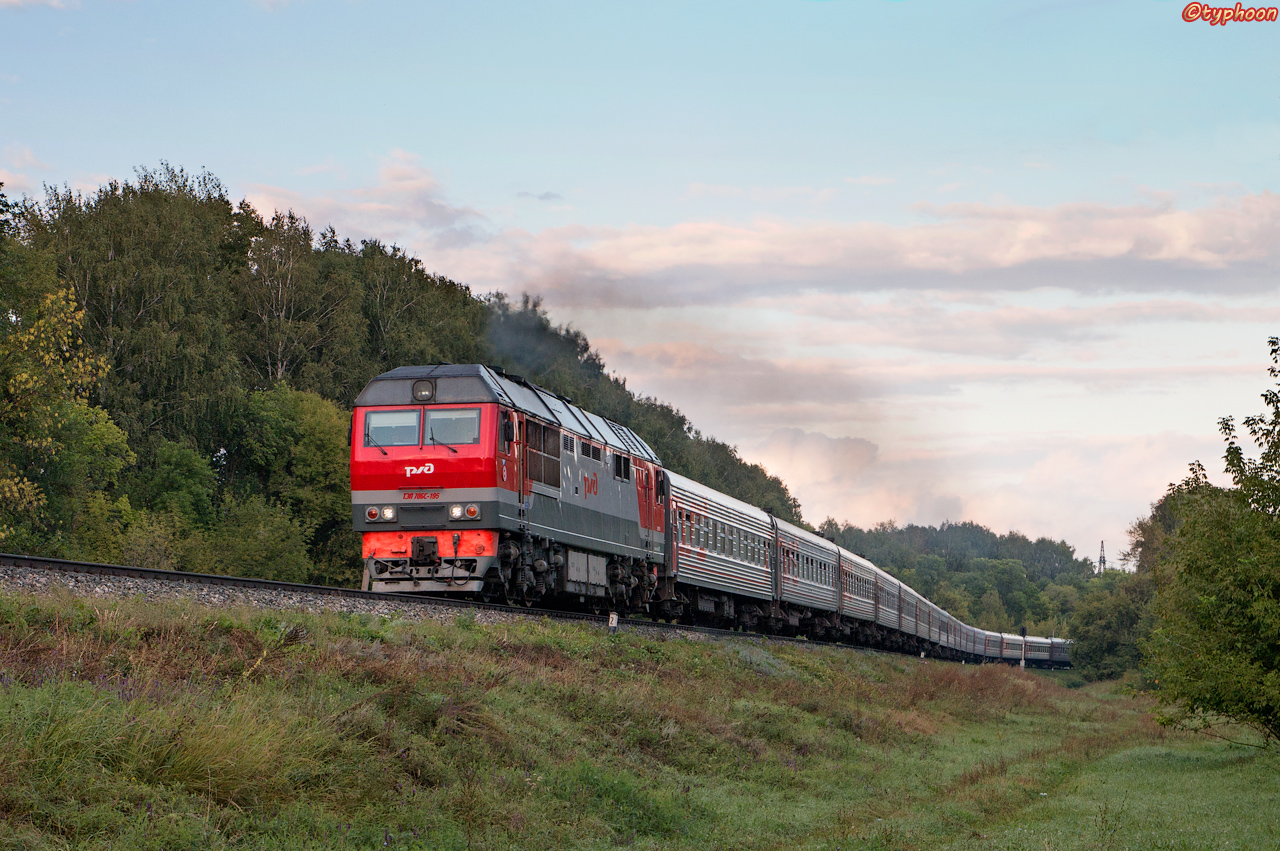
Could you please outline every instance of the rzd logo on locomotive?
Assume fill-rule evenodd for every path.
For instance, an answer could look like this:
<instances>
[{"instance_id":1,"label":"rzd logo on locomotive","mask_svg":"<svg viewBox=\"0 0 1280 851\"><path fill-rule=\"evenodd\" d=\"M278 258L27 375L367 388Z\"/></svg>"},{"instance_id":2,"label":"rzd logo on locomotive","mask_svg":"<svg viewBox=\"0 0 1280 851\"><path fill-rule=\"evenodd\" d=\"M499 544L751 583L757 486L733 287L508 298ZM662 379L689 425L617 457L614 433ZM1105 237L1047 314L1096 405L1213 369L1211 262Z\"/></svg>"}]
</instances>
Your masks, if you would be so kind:
<instances>
[{"instance_id":1,"label":"rzd logo on locomotive","mask_svg":"<svg viewBox=\"0 0 1280 851\"><path fill-rule=\"evenodd\" d=\"M584 473L584 490L586 495L598 495L598 480L596 474L592 474L589 476Z\"/></svg>"},{"instance_id":2,"label":"rzd logo on locomotive","mask_svg":"<svg viewBox=\"0 0 1280 851\"><path fill-rule=\"evenodd\" d=\"M418 467L409 466L405 468L406 477L410 477L416 473L429 474L434 473L434 464L428 463Z\"/></svg>"}]
</instances>

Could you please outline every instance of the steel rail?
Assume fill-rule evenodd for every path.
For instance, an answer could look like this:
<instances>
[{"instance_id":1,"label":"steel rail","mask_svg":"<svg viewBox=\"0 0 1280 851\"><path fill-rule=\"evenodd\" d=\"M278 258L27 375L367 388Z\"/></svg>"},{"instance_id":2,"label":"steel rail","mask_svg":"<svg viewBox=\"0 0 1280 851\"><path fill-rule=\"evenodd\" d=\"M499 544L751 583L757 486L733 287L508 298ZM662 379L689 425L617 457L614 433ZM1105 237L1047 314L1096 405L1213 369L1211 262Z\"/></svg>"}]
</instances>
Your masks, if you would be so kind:
<instances>
[{"instance_id":1,"label":"steel rail","mask_svg":"<svg viewBox=\"0 0 1280 851\"><path fill-rule=\"evenodd\" d=\"M413 605L440 606L462 610L476 610L530 617L545 617L561 620L587 622L607 626L609 617L590 613L506 605L454 598L376 592L330 586L312 585L254 578L196 573L77 561L46 557L0 553L0 567L13 567L81 574L139 579L149 581L276 591L385 602L396 601ZM872 648L794 637L730 630L719 628L618 617L618 627L654 629L669 632L693 632L721 638L778 641L816 646L836 646L854 650L874 652Z\"/></svg>"}]
</instances>

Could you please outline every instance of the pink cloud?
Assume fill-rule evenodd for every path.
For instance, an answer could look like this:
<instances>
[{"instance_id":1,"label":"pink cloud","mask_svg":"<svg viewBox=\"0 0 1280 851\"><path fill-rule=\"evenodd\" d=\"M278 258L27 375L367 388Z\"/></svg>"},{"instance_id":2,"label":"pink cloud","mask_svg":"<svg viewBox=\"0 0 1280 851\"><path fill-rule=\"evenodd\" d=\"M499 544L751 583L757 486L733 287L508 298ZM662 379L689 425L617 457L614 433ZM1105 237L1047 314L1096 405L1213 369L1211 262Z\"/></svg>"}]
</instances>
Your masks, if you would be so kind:
<instances>
[{"instance_id":1,"label":"pink cloud","mask_svg":"<svg viewBox=\"0 0 1280 851\"><path fill-rule=\"evenodd\" d=\"M291 209L305 216L314 225L321 227L331 223L353 238L376 238L406 245L424 255L433 253L423 249L464 245L476 238L475 227L484 222L484 216L474 208L450 204L443 188L431 171L422 165L417 155L396 148L380 161L377 181L372 185L338 191L319 196L305 196L291 190L267 185L252 185L245 197L262 212ZM341 165L325 164L324 170L338 170Z\"/></svg>"},{"instance_id":2,"label":"pink cloud","mask_svg":"<svg viewBox=\"0 0 1280 851\"><path fill-rule=\"evenodd\" d=\"M0 168L0 182L3 186L4 193L11 198L21 194L30 195L34 193L36 185L32 179L19 172L15 172Z\"/></svg>"},{"instance_id":3,"label":"pink cloud","mask_svg":"<svg viewBox=\"0 0 1280 851\"><path fill-rule=\"evenodd\" d=\"M666 226L636 224L620 227L575 224L536 231L499 227L479 209L455 203L431 170L415 154L395 149L380 161L377 179L369 185L305 197L278 187L253 186L248 198L265 209L291 207L316 223L332 223L346 234L396 241L419 254L430 267L480 288L538 292L558 306L733 304L786 287L791 294L809 289L832 293L884 290L958 290L968 293L1054 286L1081 291L1196 291L1222 288L1224 271L1232 275L1227 287L1261 290L1274 289L1275 267L1280 264L1280 196L1270 192L1223 197L1195 209L1180 209L1172 196L1151 193L1148 202L1121 206L1079 203L1042 207L1008 204L917 204L913 210L924 219L915 224L758 218L748 221L689 221ZM750 188L693 184L689 194L752 200L792 197L822 201L832 190L808 187Z\"/></svg>"},{"instance_id":4,"label":"pink cloud","mask_svg":"<svg viewBox=\"0 0 1280 851\"><path fill-rule=\"evenodd\" d=\"M742 449L744 456L785 479L811 523L830 517L866 528L884 520L932 525L945 521L974 521L1000 532L1016 530L1033 537L1066 538L1083 555L1093 556L1102 539L1115 557L1127 546L1126 529L1171 483L1184 477L1189 461L1200 457L1212 471L1222 450L1218 440L1166 433L1148 436L1003 438L974 446L884 448L858 438L832 437L819 432L784 429Z\"/></svg>"}]
</instances>

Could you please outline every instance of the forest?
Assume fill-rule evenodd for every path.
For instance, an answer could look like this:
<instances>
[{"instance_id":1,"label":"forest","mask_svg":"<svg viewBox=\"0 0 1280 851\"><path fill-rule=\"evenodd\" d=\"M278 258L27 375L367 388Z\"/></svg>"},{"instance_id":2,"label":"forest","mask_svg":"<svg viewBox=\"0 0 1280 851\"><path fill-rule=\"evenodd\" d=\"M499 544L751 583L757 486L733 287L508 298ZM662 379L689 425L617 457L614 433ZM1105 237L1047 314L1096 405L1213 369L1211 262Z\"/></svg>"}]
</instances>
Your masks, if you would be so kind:
<instances>
[{"instance_id":1,"label":"forest","mask_svg":"<svg viewBox=\"0 0 1280 851\"><path fill-rule=\"evenodd\" d=\"M0 384L0 550L161 568L345 585L359 582L359 542L350 527L346 455L350 407L368 378L405 363L483 362L515 372L633 429L649 442L668 467L794 522L805 524L800 505L781 480L699 429L671 405L633 393L576 329L556 325L536 297L479 296L391 243L346 240L331 227L317 231L295 212L259 212L246 201L234 203L217 177L163 165L84 194L54 187L40 199L0 197ZM1232 441L1237 478L1254 489L1217 492L1201 479L1177 486L1135 525L1126 560L1135 571L1099 574L1065 542L994 531L970 522L899 526L889 518L867 530L828 518L815 529L895 574L957 616L983 628L1073 637L1079 671L1091 679L1137 672L1143 649L1164 641L1158 590L1175 582L1168 566L1186 518L1215 500L1261 499L1275 487L1276 452L1250 463ZM1263 419L1245 420L1264 445L1276 436Z\"/></svg>"}]
</instances>

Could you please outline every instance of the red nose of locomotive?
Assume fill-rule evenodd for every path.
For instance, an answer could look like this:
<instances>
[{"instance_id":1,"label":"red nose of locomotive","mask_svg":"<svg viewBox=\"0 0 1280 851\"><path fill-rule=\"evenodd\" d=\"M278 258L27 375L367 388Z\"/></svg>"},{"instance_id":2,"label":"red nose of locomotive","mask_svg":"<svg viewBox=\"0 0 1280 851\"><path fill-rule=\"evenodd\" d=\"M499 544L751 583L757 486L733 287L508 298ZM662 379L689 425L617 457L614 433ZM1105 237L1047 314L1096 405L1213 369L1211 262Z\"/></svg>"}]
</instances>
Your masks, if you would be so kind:
<instances>
[{"instance_id":1,"label":"red nose of locomotive","mask_svg":"<svg viewBox=\"0 0 1280 851\"><path fill-rule=\"evenodd\" d=\"M374 379L357 400L352 420L351 453L352 520L362 539L362 552L373 590L388 591L478 590L497 555L495 523L503 513L498 460L499 405L473 386L450 386L465 381L395 375L418 368L404 368Z\"/></svg>"}]
</instances>

